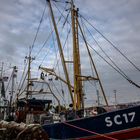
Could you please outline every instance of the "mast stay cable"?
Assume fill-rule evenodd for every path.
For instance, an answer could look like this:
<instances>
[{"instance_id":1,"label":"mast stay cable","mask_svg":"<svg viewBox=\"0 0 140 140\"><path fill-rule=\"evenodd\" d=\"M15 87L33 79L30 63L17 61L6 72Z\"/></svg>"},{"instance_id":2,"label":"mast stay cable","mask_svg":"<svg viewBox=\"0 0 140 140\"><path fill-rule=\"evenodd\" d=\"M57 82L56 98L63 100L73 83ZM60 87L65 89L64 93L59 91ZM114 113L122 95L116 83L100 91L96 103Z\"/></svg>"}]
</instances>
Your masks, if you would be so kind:
<instances>
[{"instance_id":1,"label":"mast stay cable","mask_svg":"<svg viewBox=\"0 0 140 140\"><path fill-rule=\"evenodd\" d=\"M37 31L36 33L31 47L31 49L29 53L29 57L31 55L31 53L34 47L34 45L38 35L38 33L42 22L44 17L44 15L46 10L47 4L46 4L41 17L37 30ZM25 71L27 66L27 63L25 64L24 70L22 74L22 76L19 85L18 85L19 93L18 93L19 96L21 89L25 81L26 77L27 77L27 72L25 78L23 79L23 82L22 82L22 79L25 73ZM33 61L33 60L32 61ZM21 87L20 87L21 86ZM20 88L20 89L19 88Z\"/></svg>"},{"instance_id":2,"label":"mast stay cable","mask_svg":"<svg viewBox=\"0 0 140 140\"><path fill-rule=\"evenodd\" d=\"M111 46L117 50L132 66L133 64L133 68L134 66L136 70L137 69L140 73L140 68L137 67L126 55L122 52L121 51L121 50L116 47L106 36L101 33L101 31L100 31L94 26L84 17L80 14L79 15L93 28L96 32L98 32L110 45L111 43Z\"/></svg>"},{"instance_id":3,"label":"mast stay cable","mask_svg":"<svg viewBox=\"0 0 140 140\"><path fill-rule=\"evenodd\" d=\"M140 86L137 84L126 75L117 65L108 55L102 48L93 36L89 30L88 30L86 25L85 24L86 28L95 42L97 45L102 51L106 56L112 63L113 65L114 63L114 66L110 64L107 60L102 57L104 56L102 56L94 49L93 48L91 45L89 45L89 43L87 44L91 47L89 48L92 48L96 53L97 54L105 61L114 69L120 74L131 84L132 84L138 88L140 88Z\"/></svg>"},{"instance_id":4,"label":"mast stay cable","mask_svg":"<svg viewBox=\"0 0 140 140\"><path fill-rule=\"evenodd\" d=\"M60 76L60 69L58 64L60 60L61 59L57 59L57 51L54 40L54 35L53 37L53 41L55 49L56 55L56 60L57 60L55 65L54 63L54 68L55 70L58 66L58 72ZM62 49L63 51L65 47L70 33L71 29L72 28L68 29L67 33L66 38L63 45ZM67 15L63 24L61 32L62 32L64 28L66 23L67 23L67 19L68 19L70 11L69 11ZM63 98L63 102L64 100L64 92L62 84L62 82L60 79L61 89L63 96L61 94L61 97ZM65 6L64 10L66 8ZM63 16L63 14L60 15ZM67 104L66 103L66 102L63 103ZM67 6L67 5L66 4L66 6ZM58 9L57 8L57 10L58 10ZM53 34L52 33L52 35L53 35ZM54 83L53 82L53 84L54 84Z\"/></svg>"},{"instance_id":5,"label":"mast stay cable","mask_svg":"<svg viewBox=\"0 0 140 140\"><path fill-rule=\"evenodd\" d=\"M35 56L36 59L37 57L40 53L41 51L45 46L48 41L52 35L54 31L54 28L49 34L47 38L42 46L38 52ZM62 14L61 14L57 22L57 27L60 22L62 18ZM40 67L47 56L49 54L48 53L47 54L47 55L46 54L42 61ZM65 9L67 5L66 5L63 10L62 13L64 13Z\"/></svg>"},{"instance_id":6,"label":"mast stay cable","mask_svg":"<svg viewBox=\"0 0 140 140\"><path fill-rule=\"evenodd\" d=\"M140 88L140 86L134 82L130 79L128 79L116 68L111 64L101 55L88 43L89 47L93 50L94 50L97 55L99 56L108 64L115 70L123 77L130 83L134 85L138 88Z\"/></svg>"},{"instance_id":7,"label":"mast stay cable","mask_svg":"<svg viewBox=\"0 0 140 140\"><path fill-rule=\"evenodd\" d=\"M130 79L128 77L117 65L109 56L102 48L97 41L93 36L92 34L84 23L83 23L85 26L87 30L95 42L96 44L101 50L105 55L112 63L112 65L113 63L115 67L128 79Z\"/></svg>"},{"instance_id":8,"label":"mast stay cable","mask_svg":"<svg viewBox=\"0 0 140 140\"><path fill-rule=\"evenodd\" d=\"M129 78L127 77L126 79L126 76L125 76L115 67L111 64L101 55L87 42L90 48L95 51L95 53L99 56L108 64L115 70L124 78L131 84L132 84L138 88L140 88L140 86L133 81ZM58 10L63 16L64 19L65 17L61 12L58 7L54 4L55 6ZM87 20L83 18L83 16L82 15L78 14L81 16L82 16L83 19L85 20ZM67 19L67 21L71 26L71 24ZM101 34L103 36L109 41L105 36ZM140 71L138 67L136 67L138 71L139 70ZM96 28L95 29L99 32ZM80 37L82 38L81 34ZM89 24L90 24L90 23L89 22ZM91 23L91 25L92 25L92 24ZM94 27L94 26L93 25L93 27ZM111 44L111 41L110 42ZM112 42L112 44L113 44L113 43ZM114 46L115 46L115 45L114 44ZM132 63L132 62L131 61L131 63Z\"/></svg>"},{"instance_id":9,"label":"mast stay cable","mask_svg":"<svg viewBox=\"0 0 140 140\"><path fill-rule=\"evenodd\" d=\"M64 89L63 91L62 81L60 79L60 85L62 93L62 96L58 89L55 85L56 84L52 81L53 84L57 92L57 94L58 92L61 97L65 105L66 105L66 100L65 102L64 97L63 95L62 97L63 93ZM58 60L58 55L57 57L58 53L57 55L57 49L55 43L55 38L53 34L52 33L53 46L54 46L55 54L56 59L54 59L58 61L56 61L56 67L60 59ZM58 64L58 71L60 77L60 69ZM66 22L64 22L62 29L63 30ZM54 67L52 68L56 69L55 64L54 62ZM51 31L52 29L53 31L53 27L51 26ZM50 24L52 25L51 22L51 21L50 19ZM52 75L52 77L53 77L53 76Z\"/></svg>"},{"instance_id":10,"label":"mast stay cable","mask_svg":"<svg viewBox=\"0 0 140 140\"><path fill-rule=\"evenodd\" d=\"M47 4L45 4L45 7L42 14L38 27L33 41L31 48L30 54L31 56L31 53L34 47L35 42L36 42L39 31L39 30L41 26L41 24L43 20L47 6Z\"/></svg>"}]
</instances>

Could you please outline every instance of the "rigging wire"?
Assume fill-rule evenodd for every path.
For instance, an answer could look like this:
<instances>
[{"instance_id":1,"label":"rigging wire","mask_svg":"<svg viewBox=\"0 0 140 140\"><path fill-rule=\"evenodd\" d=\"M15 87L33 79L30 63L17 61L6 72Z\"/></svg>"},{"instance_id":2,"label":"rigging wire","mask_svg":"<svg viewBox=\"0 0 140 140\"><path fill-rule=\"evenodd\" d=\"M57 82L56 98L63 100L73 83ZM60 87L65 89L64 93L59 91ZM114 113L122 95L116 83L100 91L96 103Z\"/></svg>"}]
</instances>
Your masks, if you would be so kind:
<instances>
[{"instance_id":1,"label":"rigging wire","mask_svg":"<svg viewBox=\"0 0 140 140\"><path fill-rule=\"evenodd\" d=\"M63 51L65 47L70 33L71 32L71 28L70 28L67 35L64 43L62 49L63 47ZM60 60L61 59L59 59L54 67L55 68L56 68Z\"/></svg>"},{"instance_id":2,"label":"rigging wire","mask_svg":"<svg viewBox=\"0 0 140 140\"><path fill-rule=\"evenodd\" d=\"M92 38L96 44L101 50L105 55L112 63L112 65L113 63L115 67L128 79L131 79L129 78L128 77L123 71L123 70L120 69L117 65L109 56L102 48L97 41L93 36L92 34L84 23L83 24L85 25L86 29L89 33Z\"/></svg>"},{"instance_id":3,"label":"rigging wire","mask_svg":"<svg viewBox=\"0 0 140 140\"><path fill-rule=\"evenodd\" d=\"M47 38L38 52L35 57L36 59L37 57L45 46L52 35L54 31L53 29L49 34ZM61 20L62 16L60 16L57 22L57 26Z\"/></svg>"},{"instance_id":4,"label":"rigging wire","mask_svg":"<svg viewBox=\"0 0 140 140\"><path fill-rule=\"evenodd\" d=\"M51 82L56 90L58 94L59 94L62 99L64 103L65 105L66 103L66 102L64 98L61 94L58 89L55 85L53 81L51 81Z\"/></svg>"},{"instance_id":5,"label":"rigging wire","mask_svg":"<svg viewBox=\"0 0 140 140\"><path fill-rule=\"evenodd\" d=\"M82 18L80 18L81 20L82 25L81 28L83 25L83 29L81 30L83 30L83 34L86 40L86 35L85 31L84 24L82 20ZM92 76L94 76L94 72L92 66L93 68L92 63L90 58L90 63L92 74ZM80 24L80 23L79 22L79 24Z\"/></svg>"},{"instance_id":6,"label":"rigging wire","mask_svg":"<svg viewBox=\"0 0 140 140\"><path fill-rule=\"evenodd\" d=\"M125 73L117 66L114 61L108 56L107 53L105 53L105 52L94 38L94 41L96 41L97 44L99 47L108 58L114 64L114 66L110 64L106 59L103 58L103 56L101 55L95 49L93 49L93 47L88 43L89 46L90 46L90 48L92 48L92 49L96 52L96 54L98 54L103 60L106 61L109 65L112 66L112 68L114 68L119 74L121 74L128 82L134 85L134 86L136 86L137 88L140 88L140 86L134 82L134 81L129 78ZM92 36L93 37L93 36ZM114 67L115 66L115 67Z\"/></svg>"},{"instance_id":7,"label":"rigging wire","mask_svg":"<svg viewBox=\"0 0 140 140\"><path fill-rule=\"evenodd\" d=\"M66 45L66 43L68 39L71 29L72 28L70 28L67 35L66 39L62 48L64 51L64 49ZM57 62L55 66L54 67L55 70L58 65L58 72L60 76L60 69L58 64L59 64L60 59L58 60L57 61ZM62 93L63 95L64 93L63 86L62 85L62 81L60 79L61 87L62 91L61 89ZM64 99L64 96L63 97ZM66 105L66 102L65 103Z\"/></svg>"},{"instance_id":8,"label":"rigging wire","mask_svg":"<svg viewBox=\"0 0 140 140\"><path fill-rule=\"evenodd\" d=\"M21 89L20 87L18 95L19 94L20 94L22 88L27 77L28 73L27 71L26 74L21 85Z\"/></svg>"},{"instance_id":9,"label":"rigging wire","mask_svg":"<svg viewBox=\"0 0 140 140\"><path fill-rule=\"evenodd\" d=\"M63 13L63 11L62 13L58 7L57 7L55 3L53 3L55 7L63 18L65 19L68 24L69 22L67 17L67 21L66 18ZM65 7L66 10L66 6L70 3L67 3ZM67 14L67 16L68 16L68 15Z\"/></svg>"},{"instance_id":10,"label":"rigging wire","mask_svg":"<svg viewBox=\"0 0 140 140\"><path fill-rule=\"evenodd\" d=\"M57 50L55 44L55 38L53 33L52 36L52 41L54 48L55 56L55 60L58 60L57 59L57 53L56 55ZM51 27L51 31L53 31L53 25L51 23L51 19L49 18L50 25ZM56 61L53 62L55 63ZM54 65L55 65L55 64L54 64Z\"/></svg>"},{"instance_id":11,"label":"rigging wire","mask_svg":"<svg viewBox=\"0 0 140 140\"><path fill-rule=\"evenodd\" d=\"M55 70L58 64L58 71L58 72L60 76L60 69L58 63L59 63L60 59L58 60L57 57L58 56L56 46L55 47L54 35L53 37L53 42L55 50L56 56L56 60L58 61L55 61L56 63L56 67L54 64L54 68ZM70 33L71 27L68 32L64 43L62 49L64 50L65 47ZM62 27L62 31L60 32L62 32L64 28L66 23L69 16L69 12L70 13L69 11L66 17ZM62 95L61 96L63 99L64 102L64 90L63 89L62 82L60 79L60 85L61 83L60 87L61 86ZM63 103L67 104L66 103L66 102ZM62 13L61 15L63 15ZM51 27L52 27L52 26L51 25ZM62 96L63 94L63 97Z\"/></svg>"},{"instance_id":12,"label":"rigging wire","mask_svg":"<svg viewBox=\"0 0 140 140\"><path fill-rule=\"evenodd\" d=\"M10 82L12 78L12 73L11 75L6 88L5 90L5 94L6 93L10 84Z\"/></svg>"},{"instance_id":13,"label":"rigging wire","mask_svg":"<svg viewBox=\"0 0 140 140\"><path fill-rule=\"evenodd\" d=\"M48 55L50 50L48 48L48 51L42 60L40 64L41 67L44 61Z\"/></svg>"},{"instance_id":14,"label":"rigging wire","mask_svg":"<svg viewBox=\"0 0 140 140\"><path fill-rule=\"evenodd\" d=\"M138 88L140 88L140 86L130 79L126 78L121 72L112 65L101 55L87 42L91 49L94 50L95 53L99 56L108 64L114 69L124 78L130 83L134 85ZM91 24L97 31L109 41L104 35L103 35ZM63 15L63 18L65 18L65 17L58 8L57 8L59 12ZM67 22L71 25L68 20ZM81 37L80 33L79 36ZM57 7L56 4L55 6ZM80 13L79 15L81 16ZM84 19L83 16L82 18ZM87 22L88 22L88 21L87 20ZM90 24L90 23L89 22L89 24ZM110 42L111 44L111 41Z\"/></svg>"},{"instance_id":15,"label":"rigging wire","mask_svg":"<svg viewBox=\"0 0 140 140\"><path fill-rule=\"evenodd\" d=\"M29 54L29 56L30 56L34 47L34 45L37 39L40 28L43 21L43 20L47 6L47 2L45 5L45 7L42 14L38 27L33 41ZM43 45L43 47L41 47L40 51L39 49L39 53L36 54L38 55L44 47L46 43L46 40ZM33 62L33 60L30 61ZM35 58L36 58L36 57L35 56ZM35 60L35 59L34 58L34 60Z\"/></svg>"},{"instance_id":16,"label":"rigging wire","mask_svg":"<svg viewBox=\"0 0 140 140\"><path fill-rule=\"evenodd\" d=\"M53 29L48 36L46 40L43 45L39 51L36 55L35 58L38 56L41 51L45 46L48 41L52 35L54 31L54 29ZM62 14L63 14L68 4L67 3L62 12L62 13L59 18L57 22L57 27L60 22L62 18ZM46 54L42 61L40 66L41 66L46 58L48 54L47 52L47 55Z\"/></svg>"},{"instance_id":17,"label":"rigging wire","mask_svg":"<svg viewBox=\"0 0 140 140\"><path fill-rule=\"evenodd\" d=\"M23 72L21 78L20 82L17 89L23 88L21 87L20 87L22 83L22 80L25 74L25 72L27 65L27 61L26 64L25 64Z\"/></svg>"},{"instance_id":18,"label":"rigging wire","mask_svg":"<svg viewBox=\"0 0 140 140\"><path fill-rule=\"evenodd\" d=\"M63 29L67 21L70 14L70 9L67 15L63 24L63 28L62 26Z\"/></svg>"},{"instance_id":19,"label":"rigging wire","mask_svg":"<svg viewBox=\"0 0 140 140\"><path fill-rule=\"evenodd\" d=\"M65 47L70 33L71 29L70 27L70 30L69 30L65 41L62 48L64 50ZM66 17L67 18L63 18L65 19L62 27L62 30L64 29L65 25L67 22L67 20L69 16L70 11L69 11ZM59 74L60 76L60 71L58 63L59 63L60 58L59 60L58 59L55 60L58 60L57 62L55 67L54 65L54 68L55 70L58 64L58 67ZM53 3L57 10L59 11L59 8L54 4L56 3ZM64 95L64 90L62 89L62 94ZM63 14L64 13L60 12L61 16L63 16ZM56 58L57 58L57 54L56 53ZM61 87L62 87L62 83L61 82ZM64 98L64 96L62 97ZM63 31L61 31L61 32L62 32ZM55 50L56 50L56 49L55 48Z\"/></svg>"},{"instance_id":20,"label":"rigging wire","mask_svg":"<svg viewBox=\"0 0 140 140\"><path fill-rule=\"evenodd\" d=\"M31 49L29 53L29 55L31 55L31 53L34 47L34 45L38 35L39 29L40 29L40 27L43 20L44 15L46 10L47 4L45 6L44 10L43 11L41 18L32 44ZM23 73L22 74L21 80L20 83L19 82L18 89L19 89L19 93L20 93L21 89L19 89L21 84L21 88L22 88L23 85L24 85L25 80L27 76L27 72L25 78L24 79L23 82L22 82L22 79L25 73L25 71L27 66L27 62L25 66ZM32 60L33 61L33 60ZM22 83L21 82L22 82Z\"/></svg>"},{"instance_id":21,"label":"rigging wire","mask_svg":"<svg viewBox=\"0 0 140 140\"><path fill-rule=\"evenodd\" d=\"M92 81L88 80L91 85L95 88L97 96L98 96L98 92L97 81L95 81L95 80L91 82ZM83 25L83 34L85 37L86 40L86 34L84 26L84 22L83 22L82 18L80 18L81 20L82 25L81 28ZM90 59L90 63L92 74L93 78L94 77L94 73L93 66L91 61ZM94 87L93 85L94 83ZM80 24L80 23L79 22L79 24ZM85 27L86 27L86 26L85 25ZM92 82L93 82L93 83L92 84ZM98 103L99 105L99 102Z\"/></svg>"},{"instance_id":22,"label":"rigging wire","mask_svg":"<svg viewBox=\"0 0 140 140\"><path fill-rule=\"evenodd\" d=\"M130 64L134 66L132 67L135 67L140 73L140 69L128 58L125 54L120 51L121 50L117 48L108 38L104 35L94 26L84 17L80 14L79 15L93 28L96 32L98 32L110 45L111 43L111 46L117 50Z\"/></svg>"},{"instance_id":23,"label":"rigging wire","mask_svg":"<svg viewBox=\"0 0 140 140\"><path fill-rule=\"evenodd\" d=\"M39 31L39 30L41 26L41 24L43 20L47 6L47 4L45 4L45 7L42 14L38 27L33 41L31 48L30 55L34 47L35 42L36 42Z\"/></svg>"},{"instance_id":24,"label":"rigging wire","mask_svg":"<svg viewBox=\"0 0 140 140\"><path fill-rule=\"evenodd\" d=\"M59 8L57 8L56 4L55 6L61 14L61 10L60 12ZM69 23L71 25L68 20L67 19L67 23ZM64 15L63 16L65 19Z\"/></svg>"},{"instance_id":25,"label":"rigging wire","mask_svg":"<svg viewBox=\"0 0 140 140\"><path fill-rule=\"evenodd\" d=\"M19 93L17 97L20 97L25 91L27 87L25 87L21 93Z\"/></svg>"},{"instance_id":26,"label":"rigging wire","mask_svg":"<svg viewBox=\"0 0 140 140\"><path fill-rule=\"evenodd\" d=\"M46 4L41 17L37 30L36 34L35 35L31 48L30 52L29 53L31 56L31 53L34 47L35 42L36 42L40 27L44 17L47 5L48 4ZM27 75L27 72L26 75L23 80L23 83L22 80L23 76L24 76L27 65L27 63L26 63L23 73L22 72L22 77L18 87L19 91L19 94L21 91L21 89L22 88L26 79ZM39 51L35 57L36 58L39 54L46 44L50 37L53 32L53 30L49 35L48 37ZM60 19L61 21L62 16L61 15L58 21L59 24ZM9 82L6 90L7 90L10 82ZM21 87L20 89L20 85ZM21 95L23 93L20 94Z\"/></svg>"},{"instance_id":27,"label":"rigging wire","mask_svg":"<svg viewBox=\"0 0 140 140\"><path fill-rule=\"evenodd\" d=\"M134 82L130 79L126 78L117 68L112 65L101 55L87 42L89 46L92 50L94 50L95 53L99 56L109 65L115 70L124 78L130 83L134 85L139 88L140 88L140 86Z\"/></svg>"},{"instance_id":28,"label":"rigging wire","mask_svg":"<svg viewBox=\"0 0 140 140\"><path fill-rule=\"evenodd\" d=\"M67 17L65 17L58 7L57 7L55 3L53 3L56 8L61 15L65 20L63 25L65 25L66 21L69 25L70 24L68 20L69 13L68 12ZM71 32L71 28L70 28L67 35L66 39L62 48L64 50L66 44L70 33ZM58 63L60 59L59 59L56 64L57 65L53 67L57 67ZM64 27L65 26L63 26L62 31ZM68 5L67 3L66 7Z\"/></svg>"},{"instance_id":29,"label":"rigging wire","mask_svg":"<svg viewBox=\"0 0 140 140\"><path fill-rule=\"evenodd\" d=\"M140 88L140 86L131 80L130 78L126 77L124 76L126 75L124 75L115 67L111 64L101 55L87 42L88 46L95 51L95 53L99 56L107 63L120 74L130 83L134 85L138 88ZM81 35L80 36L81 38Z\"/></svg>"},{"instance_id":30,"label":"rigging wire","mask_svg":"<svg viewBox=\"0 0 140 140\"><path fill-rule=\"evenodd\" d=\"M43 48L44 48L51 36L53 32L54 31L51 31L47 38L38 52L35 56L35 60L41 52Z\"/></svg>"},{"instance_id":31,"label":"rigging wire","mask_svg":"<svg viewBox=\"0 0 140 140\"><path fill-rule=\"evenodd\" d=\"M55 57L56 57L56 59L55 60L58 60L58 58L57 58L57 49L55 44L55 37L54 37L54 34L52 34L52 39L53 41L52 42L53 42L54 49L55 51L54 51L55 52ZM63 91L62 81L60 80L60 87L61 87L61 91ZM50 20L51 30L53 30L53 27L51 23L51 20ZM58 71L60 76L60 69L59 69L59 65L58 65ZM63 30L64 26L62 27L62 30ZM54 65L55 65L55 62L58 62L56 61L54 62ZM57 92L59 92L57 88ZM64 98L63 98L64 96L62 98L63 98L63 101L64 101ZM53 84L56 85L53 83ZM64 102L65 105L65 102ZM63 24L64 25L64 24ZM53 76L52 76L53 77ZM63 92L62 93L63 93Z\"/></svg>"}]
</instances>

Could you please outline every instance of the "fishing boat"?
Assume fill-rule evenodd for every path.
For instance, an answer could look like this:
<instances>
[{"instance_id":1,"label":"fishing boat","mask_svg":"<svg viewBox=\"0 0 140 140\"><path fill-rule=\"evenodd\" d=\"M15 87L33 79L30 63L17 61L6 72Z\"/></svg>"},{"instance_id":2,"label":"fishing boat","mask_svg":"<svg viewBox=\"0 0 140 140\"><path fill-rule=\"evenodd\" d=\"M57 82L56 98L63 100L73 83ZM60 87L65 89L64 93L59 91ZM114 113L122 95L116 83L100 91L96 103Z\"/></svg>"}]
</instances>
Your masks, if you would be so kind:
<instances>
[{"instance_id":1,"label":"fishing boat","mask_svg":"<svg viewBox=\"0 0 140 140\"><path fill-rule=\"evenodd\" d=\"M57 22L56 22L52 6L52 2L55 3L60 2L56 0L46 0L47 7L49 8L53 28L52 32L56 33L55 34L55 38L52 39L57 41L58 50L63 70L63 77L56 73L54 69L44 67L40 66L39 68L45 73L55 77L58 80L64 83L70 96L71 100L71 104L69 105L69 109L61 109L60 107L58 112L60 117L57 121L53 121L52 117L46 116L41 124L43 128L48 135L50 139L65 139L69 139L84 140L89 139L102 140L106 140L110 139L115 140L123 140L127 139L140 138L140 118L139 120L140 112L140 105L135 105L127 106L123 108L117 108L117 106L115 110L108 111L109 104L105 94L103 86L92 56L91 49L95 51L104 61L108 63L108 61L101 56L90 44L86 39L85 33L80 23L79 18L84 20L93 28L104 38L131 64L137 69L139 68L123 54L120 50L116 48L114 44L109 40L79 13L79 9L75 6L73 0L63 2L69 5L69 9L65 9L68 14L65 18L62 12L61 15L64 19L63 28L67 22L72 28L72 39L73 41L71 49L73 53L72 61L66 60L62 44L62 40L60 38ZM44 112L45 104L48 104L50 107L51 100L42 100L31 98L30 97L34 93L31 89L32 84L36 80L31 80L30 69L30 64L32 60L30 52L28 59L29 64L28 69L28 76L27 81L28 81L25 101L22 99L17 99L17 106L23 109L20 116L25 116L20 122L24 121L28 114L36 114L48 113L48 110ZM86 107L84 100L86 92L85 94L83 87L84 81L94 81L95 83L91 85L97 85L98 83L99 90L96 90L97 94L101 93L104 100L105 106L101 105L93 107ZM80 43L80 39L82 39L88 55L91 66L92 72L93 72L92 76L88 74L88 69L85 75L82 72L81 64ZM106 53L102 50L106 56L112 63L113 65L109 64L113 68L124 78L133 86L140 89L140 86L136 83L123 72ZM73 64L73 72L68 72L68 68L67 64ZM60 101L51 90L51 88L49 85L49 89L60 105ZM41 73L41 79L44 80L44 75L45 74ZM71 23L68 19L69 15L71 15ZM86 55L81 57L87 57ZM43 12L43 17L45 12ZM42 21L41 18L40 25ZM70 33L68 30L68 35Z\"/></svg>"},{"instance_id":2,"label":"fishing boat","mask_svg":"<svg viewBox=\"0 0 140 140\"><path fill-rule=\"evenodd\" d=\"M84 104L83 93L83 89L82 82L85 80L93 80L99 83L101 91L105 100L106 105L108 106L108 102L105 95L101 81L90 52L90 46L86 40L83 29L82 28L79 21L80 13L79 15L79 10L74 4L73 0L66 2L71 5L70 10L72 22L69 24L72 26L73 42L73 54L74 52L73 58L74 80L74 86L71 86L71 84L67 70L66 61L64 57L63 50L61 43L60 37L58 33L58 30L56 22L54 16L51 0L46 0L47 3L50 10L51 16L52 21L56 35L56 37L63 66L67 85L70 93L73 106L73 112L74 110L73 119L70 119L72 120L67 119L64 121L58 123L50 124L45 124L42 126L46 132L49 136L50 139L78 139L82 140L91 139L107 139L118 140L116 139L122 140L126 139L139 138L140 136L140 118L139 120L140 112L140 105L133 106L125 108L112 111L103 111L99 112L99 108L95 107L97 112L92 116L81 115L80 118L77 114L77 111L86 110ZM95 72L95 76L83 76L82 73L80 60L79 41L80 35L81 35L84 41L90 60L90 61ZM127 77L128 82L132 84L138 88L140 88L140 86ZM52 70L51 73L48 69L42 68L45 71L54 75L55 75ZM73 91L72 93L72 89L73 87ZM128 59L126 56L125 57Z\"/></svg>"},{"instance_id":3,"label":"fishing boat","mask_svg":"<svg viewBox=\"0 0 140 140\"><path fill-rule=\"evenodd\" d=\"M8 120L8 116L9 116L12 109L12 103L14 91L14 82L17 75L17 68L16 66L12 67L11 67L7 70L11 70L12 68L12 71L10 75L10 80L8 76L7 76L6 77L4 72L6 71L4 67L4 62L2 62L1 72L0 81L1 94L0 97L1 95L0 100L0 120L3 120L7 118ZM9 87L10 87L9 96L10 94L9 100L8 97L6 95L6 93ZM8 82L7 86L5 88L5 83ZM5 74L7 75L7 73Z\"/></svg>"}]
</instances>

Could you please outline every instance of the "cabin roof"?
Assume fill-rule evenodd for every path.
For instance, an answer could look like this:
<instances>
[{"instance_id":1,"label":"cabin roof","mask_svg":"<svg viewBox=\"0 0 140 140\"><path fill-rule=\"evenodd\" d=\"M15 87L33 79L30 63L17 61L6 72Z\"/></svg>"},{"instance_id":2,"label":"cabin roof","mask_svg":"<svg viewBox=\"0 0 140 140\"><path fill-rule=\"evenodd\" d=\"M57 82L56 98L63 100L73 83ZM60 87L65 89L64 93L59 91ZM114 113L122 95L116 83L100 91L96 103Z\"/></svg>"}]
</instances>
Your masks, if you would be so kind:
<instances>
[{"instance_id":1,"label":"cabin roof","mask_svg":"<svg viewBox=\"0 0 140 140\"><path fill-rule=\"evenodd\" d=\"M25 106L26 103L28 103L28 105L43 105L52 103L52 100L36 99L34 97L33 99L29 99L25 100L26 99L21 99L17 101L17 106Z\"/></svg>"}]
</instances>

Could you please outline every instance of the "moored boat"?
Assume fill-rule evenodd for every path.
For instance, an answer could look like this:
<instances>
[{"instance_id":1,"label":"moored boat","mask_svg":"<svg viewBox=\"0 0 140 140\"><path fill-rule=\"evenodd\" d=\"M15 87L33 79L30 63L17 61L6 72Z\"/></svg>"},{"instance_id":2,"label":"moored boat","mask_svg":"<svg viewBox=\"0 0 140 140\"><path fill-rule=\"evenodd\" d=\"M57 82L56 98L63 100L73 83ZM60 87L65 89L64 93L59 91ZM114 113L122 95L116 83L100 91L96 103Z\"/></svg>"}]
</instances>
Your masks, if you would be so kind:
<instances>
[{"instance_id":1,"label":"moored boat","mask_svg":"<svg viewBox=\"0 0 140 140\"><path fill-rule=\"evenodd\" d=\"M57 23L55 20L52 4L58 3L63 1L51 0L46 0L52 22L50 22L54 27L51 31L50 36L52 36L53 41L51 42L55 47L55 40L58 46L58 51L56 54L56 58L58 61L57 56L59 54L63 70L58 69L58 75L55 71L56 69L55 65L53 68L39 67L42 71L39 81L35 78L31 79L31 64L34 60L31 53L35 43L40 26L44 16L46 7L45 7L32 47L30 49L29 56L25 58L27 59L28 68L26 76L23 81L27 78L27 85L24 89L19 91L16 97L16 102L15 111L17 116L15 120L20 123L20 122L33 123L40 123L50 139L68 139L87 140L85 139L105 140L109 139L116 140L122 140L136 138L140 138L140 118L139 120L140 112L140 104L134 104L128 105L124 104L119 108L116 103L114 108L112 110L110 105L105 94L103 86L101 80L94 63L93 58L93 54L91 53L91 49L93 50L104 60L129 83L137 88L140 88L140 86L127 76L127 74L115 64L113 60L101 49L106 57L110 60L111 64L99 54L90 44L86 39L85 30L86 26L82 27L81 25L85 19L79 12L79 10L74 4L73 0L63 2L68 5L68 9L65 8L66 13L66 17L60 12L61 17L64 17L63 25L62 30L67 23L68 28L70 24L70 29L67 33L66 40L63 48L60 37ZM98 105L87 108L85 104L85 97L86 93L84 84L87 82L91 83L86 88L92 88L89 86L96 86L93 93L96 92ZM72 44L69 45L74 47L70 49L73 54L71 59L65 58L64 50L69 34L72 29ZM57 86L61 85L62 99L58 99L53 91L52 92L51 86L54 84L52 79L54 78L60 82L56 82ZM43 98L48 95L44 94L49 94L53 95L58 104L56 110L51 115L50 108L53 101L51 100L40 99L42 96ZM85 54L87 54L89 62L91 69L85 68L85 72L82 73L81 57L86 58ZM69 97L70 103L69 109L67 106L61 106L61 101L64 97L65 93L69 93ZM88 22L88 24L91 28L91 26L115 48L113 44L93 26ZM117 51L131 64L137 68L120 50ZM83 55L80 54L80 45L82 46L82 50L85 46L86 53ZM44 84L44 86L34 87L35 82ZM99 94L102 96L105 105L101 105ZM69 67L67 66L68 64L72 65L73 71L68 71ZM19 98L24 92L25 94L24 98ZM71 14L71 23L68 19ZM19 87L23 87L22 81ZM33 97L39 95L39 99ZM116 98L116 90L114 90L115 96ZM62 87L66 88L65 92ZM58 62L55 63L60 66ZM55 114L57 118L54 119ZM52 76L50 79L47 77ZM54 32L56 36L54 38ZM57 88L55 87L57 92L58 92ZM61 20L59 18L58 22ZM81 23L79 20L80 17ZM87 64L84 66L87 67ZM49 82L47 82L47 78Z\"/></svg>"},{"instance_id":2,"label":"moored boat","mask_svg":"<svg viewBox=\"0 0 140 140\"><path fill-rule=\"evenodd\" d=\"M51 139L78 139L82 140L91 139L103 139L122 140L134 138L139 138L140 136L140 120L139 118L140 114L139 109L140 111L140 106L136 104L136 106L126 108L113 111L109 112L104 111L106 112L99 113L96 109L97 113L93 116L88 117L83 115L81 119L76 116L74 116L73 120L68 121L70 120L63 121L59 123L53 124L44 124L43 127L48 134ZM82 29L79 23L78 18L80 16L79 11L80 10L75 7L73 0L70 1L71 6L70 10L71 14L72 24L71 22L73 33L73 48L74 56L73 60L74 66L74 95L70 94L72 98L74 112L83 108L85 111L84 104L82 93L82 81L91 79L99 82L100 88L102 92L106 104L108 107L108 102L103 89L99 76L92 58L91 54L89 50L89 46L90 46L87 42ZM87 76L82 76L81 71L80 63L79 44L79 37L77 36L80 36L78 31L80 31L84 41L87 48L88 54L90 58L91 64L92 64L95 71L95 77ZM63 52L61 46L61 42L58 34L58 30L55 21L51 4L51 0L47 0L49 7L51 15L52 21L56 35L57 41L59 48L61 58L68 85L68 89L70 85L69 78L67 74L67 68L65 64L65 60L63 54ZM125 79L138 88L140 87L140 86L128 78ZM118 70L122 72L119 68ZM123 75L124 77L127 75Z\"/></svg>"},{"instance_id":3,"label":"moored boat","mask_svg":"<svg viewBox=\"0 0 140 140\"><path fill-rule=\"evenodd\" d=\"M108 112L95 116L84 118L74 120L60 123L55 124L45 125L43 127L48 134L50 138L55 139L78 139L82 140L89 139L98 139L96 140L103 139L117 139L121 140L135 138L139 138L140 136L140 121L139 117L140 115L140 111L139 113L140 106L135 106L129 108L111 112Z\"/></svg>"}]
</instances>

